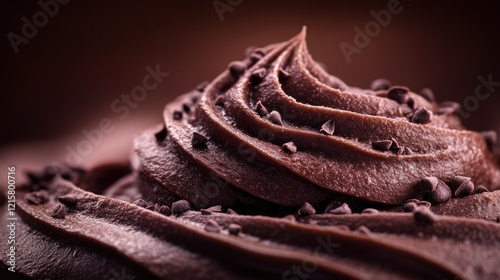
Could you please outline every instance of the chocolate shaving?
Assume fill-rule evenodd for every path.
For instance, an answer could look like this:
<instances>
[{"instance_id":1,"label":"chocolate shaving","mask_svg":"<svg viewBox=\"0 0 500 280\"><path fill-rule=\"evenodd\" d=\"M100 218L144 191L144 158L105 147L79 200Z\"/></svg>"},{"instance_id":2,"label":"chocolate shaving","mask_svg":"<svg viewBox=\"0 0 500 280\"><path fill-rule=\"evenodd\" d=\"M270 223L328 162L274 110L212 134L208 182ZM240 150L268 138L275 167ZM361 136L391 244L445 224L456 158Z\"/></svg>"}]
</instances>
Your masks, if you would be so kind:
<instances>
[{"instance_id":1,"label":"chocolate shaving","mask_svg":"<svg viewBox=\"0 0 500 280\"><path fill-rule=\"evenodd\" d=\"M381 78L374 80L371 84L370 89L374 91L384 90L388 90L392 85L392 84L389 80Z\"/></svg>"},{"instance_id":2,"label":"chocolate shaving","mask_svg":"<svg viewBox=\"0 0 500 280\"><path fill-rule=\"evenodd\" d=\"M280 113L276 111L272 111L269 115L268 117L271 122L278 125L283 126L283 122Z\"/></svg>"},{"instance_id":3,"label":"chocolate shaving","mask_svg":"<svg viewBox=\"0 0 500 280\"><path fill-rule=\"evenodd\" d=\"M297 148L294 142L287 142L282 145L282 150L288 153L293 154L297 152Z\"/></svg>"},{"instance_id":4,"label":"chocolate shaving","mask_svg":"<svg viewBox=\"0 0 500 280\"><path fill-rule=\"evenodd\" d=\"M304 202L304 203L300 209L298 210L298 214L301 216L307 216L312 215L316 213L316 211L312 205L307 202Z\"/></svg>"},{"instance_id":5,"label":"chocolate shaving","mask_svg":"<svg viewBox=\"0 0 500 280\"><path fill-rule=\"evenodd\" d=\"M190 210L190 203L186 200L180 200L173 203L171 209L172 214L182 214L187 211Z\"/></svg>"},{"instance_id":6,"label":"chocolate shaving","mask_svg":"<svg viewBox=\"0 0 500 280\"><path fill-rule=\"evenodd\" d=\"M433 114L431 111L424 107L421 107L417 109L413 114L410 121L413 123L420 124L425 124L430 123L432 118Z\"/></svg>"},{"instance_id":7,"label":"chocolate shaving","mask_svg":"<svg viewBox=\"0 0 500 280\"><path fill-rule=\"evenodd\" d=\"M222 230L221 229L219 225L216 221L212 220L208 220L205 225L204 227L205 231L213 233L218 233Z\"/></svg>"},{"instance_id":8,"label":"chocolate shaving","mask_svg":"<svg viewBox=\"0 0 500 280\"><path fill-rule=\"evenodd\" d=\"M67 212L66 207L66 206L60 203L59 202L54 208L51 215L54 218L61 219L65 218Z\"/></svg>"},{"instance_id":9,"label":"chocolate shaving","mask_svg":"<svg viewBox=\"0 0 500 280\"><path fill-rule=\"evenodd\" d=\"M335 122L332 120L328 120L328 121L324 123L321 127L320 132L327 135L333 135L335 128Z\"/></svg>"},{"instance_id":10,"label":"chocolate shaving","mask_svg":"<svg viewBox=\"0 0 500 280\"><path fill-rule=\"evenodd\" d=\"M269 113L265 106L260 102L262 101L258 101L255 106L254 109L261 117L264 117L268 115Z\"/></svg>"},{"instance_id":11,"label":"chocolate shaving","mask_svg":"<svg viewBox=\"0 0 500 280\"><path fill-rule=\"evenodd\" d=\"M409 96L409 89L405 87L398 86L394 86L390 88L389 88L387 93L387 97L392 100L394 100L400 104L405 104L408 102Z\"/></svg>"},{"instance_id":12,"label":"chocolate shaving","mask_svg":"<svg viewBox=\"0 0 500 280\"><path fill-rule=\"evenodd\" d=\"M206 143L207 143L208 139L207 137L195 131L192 136L191 143L193 147L198 148L202 148L206 147Z\"/></svg>"}]
</instances>

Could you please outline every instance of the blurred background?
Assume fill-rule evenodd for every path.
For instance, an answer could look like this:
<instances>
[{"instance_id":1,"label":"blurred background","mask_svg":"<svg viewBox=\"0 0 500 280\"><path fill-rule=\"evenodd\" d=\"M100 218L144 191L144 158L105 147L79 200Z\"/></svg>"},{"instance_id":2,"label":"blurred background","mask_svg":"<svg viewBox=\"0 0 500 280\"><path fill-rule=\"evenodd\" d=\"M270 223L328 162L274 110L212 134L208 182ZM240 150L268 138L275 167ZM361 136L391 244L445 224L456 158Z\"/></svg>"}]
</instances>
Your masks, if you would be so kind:
<instances>
[{"instance_id":1,"label":"blurred background","mask_svg":"<svg viewBox=\"0 0 500 280\"><path fill-rule=\"evenodd\" d=\"M11 164L39 166L42 162L61 160L85 138L82 130L91 131L98 128L102 119L109 119L114 131L103 135L102 143L94 146L82 160L84 165L91 165L106 158L127 160L133 134L160 121L163 106L177 96L192 89L202 81L212 79L225 69L230 61L243 59L245 49L250 46L262 46L287 40L298 33L304 25L308 28L307 39L309 50L315 60L323 63L329 72L353 86L368 87L373 79L386 78L398 85L405 85L415 92L427 86L433 89L438 101L452 100L461 103L475 94L479 76L500 82L499 24L500 12L495 1L412 1L408 0L358 1L263 1L237 0L177 1L146 0L142 1L94 1L64 0L20 1L8 0L3 2L2 15L2 96L0 153L2 166ZM500 85L490 87L491 95L485 100L480 100L464 122L467 127L477 131L493 129L500 133ZM156 65L169 75L134 108L129 107L129 114L122 119L112 108L113 103L142 83L148 65L155 70ZM389 7L399 10L378 30L372 29L366 46L355 45L356 27L362 30L375 20L373 14ZM342 42L359 49L347 59L340 46ZM40 3L52 3L44 8ZM488 93L483 85L482 94Z\"/></svg>"}]
</instances>

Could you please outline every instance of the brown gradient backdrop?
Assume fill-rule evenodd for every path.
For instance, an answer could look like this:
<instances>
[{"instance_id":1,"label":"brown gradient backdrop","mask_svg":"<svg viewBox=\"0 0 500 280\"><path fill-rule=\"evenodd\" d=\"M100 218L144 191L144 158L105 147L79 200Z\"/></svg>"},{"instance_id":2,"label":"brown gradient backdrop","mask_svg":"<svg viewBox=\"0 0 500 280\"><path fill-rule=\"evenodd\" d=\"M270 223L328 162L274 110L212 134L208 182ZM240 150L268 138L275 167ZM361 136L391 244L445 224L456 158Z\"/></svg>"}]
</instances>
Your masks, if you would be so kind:
<instances>
[{"instance_id":1,"label":"brown gradient backdrop","mask_svg":"<svg viewBox=\"0 0 500 280\"><path fill-rule=\"evenodd\" d=\"M385 77L395 84L406 85L416 92L425 87L432 88L441 102L450 99L461 103L466 96L473 94L478 83L477 76L492 74L495 81L500 81L499 23L500 11L492 1L444 1L440 3L402 0L403 12L393 16L389 25L380 32L361 53L352 55L352 63L347 63L339 47L340 42L353 43L355 26L362 28L372 19L369 11L385 9L388 1L299 1L256 1L244 0L230 12L225 12L222 23L211 1L114 1L114 5L106 1L84 1L74 0L61 7L57 15L15 54L6 36L9 31L20 35L23 16L31 18L40 8L35 1L19 1L9 0L3 3L2 48L4 73L2 77L1 144L2 154L12 162L16 161L16 154L36 157L44 154L59 159L66 145L74 145L82 138L81 129L94 129L103 117L111 117L118 131L105 137L109 147L130 144L130 137L142 127L159 122L163 105L178 95L191 89L201 81L212 79L227 67L230 61L243 58L245 48L251 45L260 46L287 40L299 32L303 24L308 27L308 45L313 58L324 63L330 73L338 76L351 85L367 87L374 78ZM159 63L162 70L171 74L123 122L110 108L111 102L141 83L147 65L154 66ZM486 101L482 101L479 108L464 123L473 130L495 129L500 133L500 88ZM24 143L33 142L46 143L25 148ZM59 143L46 150L57 138Z\"/></svg>"}]
</instances>

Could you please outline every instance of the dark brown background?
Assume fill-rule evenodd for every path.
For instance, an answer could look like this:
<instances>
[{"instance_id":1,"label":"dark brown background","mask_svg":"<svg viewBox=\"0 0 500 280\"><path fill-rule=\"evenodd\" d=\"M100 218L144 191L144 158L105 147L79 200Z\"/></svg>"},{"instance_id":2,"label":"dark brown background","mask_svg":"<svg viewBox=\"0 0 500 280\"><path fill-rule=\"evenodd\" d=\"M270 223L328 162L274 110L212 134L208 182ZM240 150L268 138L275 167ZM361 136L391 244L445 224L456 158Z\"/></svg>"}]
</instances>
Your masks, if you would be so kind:
<instances>
[{"instance_id":1,"label":"dark brown background","mask_svg":"<svg viewBox=\"0 0 500 280\"><path fill-rule=\"evenodd\" d=\"M30 18L41 8L35 1L20 1L8 0L2 4L2 41L3 71L1 87L2 97L0 149L5 160L14 163L23 159L47 157L61 159L66 145L73 146L82 139L81 129L95 129L102 118L110 117L116 126L116 132L105 137L105 143L94 152L106 151L116 153L130 145L131 136L145 126L160 122L163 105L178 95L189 90L202 81L212 79L227 67L230 61L243 58L245 48L251 45L261 46L286 40L298 33L304 24L308 27L308 45L313 58L324 63L330 73L338 76L351 85L367 87L374 78L385 77L395 84L406 85L416 92L424 87L432 88L440 101L450 99L462 103L465 97L472 94L479 83L477 77L492 74L493 80L500 81L499 23L500 11L494 1L446 1L441 2L401 0L403 12L392 16L391 22L360 53L352 55L352 63L347 63L338 45L342 42L353 44L355 26L362 28L372 19L369 11L385 9L389 1L287 1L256 1L244 0L230 12L225 12L221 21L211 1L116 1L112 4L105 1L86 1L74 0L60 7L59 13L15 54L6 36L8 32L21 33L22 16ZM156 66L171 74L123 122L110 108L111 102L141 83L147 65ZM463 122L473 130L494 129L500 133L500 88Z\"/></svg>"}]
</instances>

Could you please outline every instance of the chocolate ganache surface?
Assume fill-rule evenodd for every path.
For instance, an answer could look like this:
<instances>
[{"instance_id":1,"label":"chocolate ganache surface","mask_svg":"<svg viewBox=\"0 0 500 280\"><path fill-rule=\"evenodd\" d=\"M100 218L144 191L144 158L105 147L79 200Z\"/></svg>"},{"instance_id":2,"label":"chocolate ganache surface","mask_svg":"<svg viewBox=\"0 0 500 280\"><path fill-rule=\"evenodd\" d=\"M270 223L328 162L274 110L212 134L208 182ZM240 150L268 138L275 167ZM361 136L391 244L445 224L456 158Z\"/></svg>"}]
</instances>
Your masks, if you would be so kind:
<instances>
[{"instance_id":1,"label":"chocolate ganache surface","mask_svg":"<svg viewBox=\"0 0 500 280\"><path fill-rule=\"evenodd\" d=\"M351 87L328 73L310 57L306 47L305 30L287 42L249 50L245 60L230 63L227 69L210 83L204 83L165 106L162 124L146 130L136 137L130 165L108 164L85 170L58 163L49 164L39 172L28 172L29 183L18 190L17 206L18 220L16 276L33 279L500 279L500 172L495 132L478 133L466 130L455 113L459 106L452 102L437 103L430 88L417 93L383 79L375 80L370 89ZM7 220L6 198L2 197L1 219ZM2 255L2 269L10 267L9 256ZM7 251L7 244L0 244L3 253ZM3 227L2 236L9 233Z\"/></svg>"}]
</instances>

